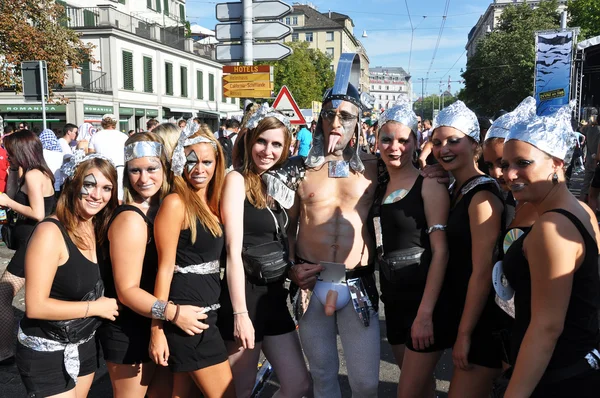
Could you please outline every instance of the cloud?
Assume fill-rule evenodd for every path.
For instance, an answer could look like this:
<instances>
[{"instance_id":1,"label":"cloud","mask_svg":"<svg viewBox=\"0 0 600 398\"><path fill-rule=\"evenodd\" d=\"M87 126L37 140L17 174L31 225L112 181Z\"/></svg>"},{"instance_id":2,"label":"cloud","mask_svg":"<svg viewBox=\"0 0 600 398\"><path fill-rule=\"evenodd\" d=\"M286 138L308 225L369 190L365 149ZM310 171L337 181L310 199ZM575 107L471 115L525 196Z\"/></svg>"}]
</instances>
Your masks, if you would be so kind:
<instances>
[{"instance_id":1,"label":"cloud","mask_svg":"<svg viewBox=\"0 0 600 398\"><path fill-rule=\"evenodd\" d=\"M402 32L376 31L371 34L363 43L370 58L374 57L404 54L410 53L411 32ZM414 35L412 48L413 55L418 52L431 51L435 48L438 37L437 33L421 33L417 30ZM461 31L460 34L443 34L439 44L439 49L452 48L464 48L467 41L467 34Z\"/></svg>"}]
</instances>

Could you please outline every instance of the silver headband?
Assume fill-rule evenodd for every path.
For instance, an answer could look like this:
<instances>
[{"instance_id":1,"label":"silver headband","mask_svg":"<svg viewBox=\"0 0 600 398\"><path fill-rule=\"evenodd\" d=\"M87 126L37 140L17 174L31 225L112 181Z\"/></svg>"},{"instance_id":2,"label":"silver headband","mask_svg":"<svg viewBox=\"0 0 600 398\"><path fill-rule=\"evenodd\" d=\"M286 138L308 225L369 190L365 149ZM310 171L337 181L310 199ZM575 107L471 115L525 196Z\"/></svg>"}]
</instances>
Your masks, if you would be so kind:
<instances>
[{"instance_id":1,"label":"silver headband","mask_svg":"<svg viewBox=\"0 0 600 398\"><path fill-rule=\"evenodd\" d=\"M480 129L477 117L474 112L469 109L462 101L458 100L440 111L438 115L435 117L432 128L432 131L443 126L455 128L464 134L471 137L478 143L480 142Z\"/></svg>"},{"instance_id":2,"label":"silver headband","mask_svg":"<svg viewBox=\"0 0 600 398\"><path fill-rule=\"evenodd\" d=\"M513 126L520 121L528 119L536 112L536 99L530 96L525 99L512 111L501 116L493 122L485 137L485 142L489 139L496 138L506 139L512 126Z\"/></svg>"},{"instance_id":3,"label":"silver headband","mask_svg":"<svg viewBox=\"0 0 600 398\"><path fill-rule=\"evenodd\" d=\"M140 141L127 145L124 149L124 158L125 162L129 162L131 160L144 157L160 157L163 152L163 146L160 142L144 141Z\"/></svg>"},{"instance_id":4,"label":"silver headband","mask_svg":"<svg viewBox=\"0 0 600 398\"><path fill-rule=\"evenodd\" d=\"M571 123L571 111L575 101L570 102L572 103L563 106L557 111L551 115L538 116L535 112L527 118L515 124L511 129L505 141L517 140L529 143L549 155L562 160L566 163L570 162L577 139L577 135L573 130Z\"/></svg>"},{"instance_id":5,"label":"silver headband","mask_svg":"<svg viewBox=\"0 0 600 398\"><path fill-rule=\"evenodd\" d=\"M380 130L383 126L383 125L390 121L394 121L402 124L410 128L417 138L417 142L420 142L420 134L418 130L418 122L417 117L407 99L398 101L390 108L383 112L379 118L378 125Z\"/></svg>"},{"instance_id":6,"label":"silver headband","mask_svg":"<svg viewBox=\"0 0 600 398\"><path fill-rule=\"evenodd\" d=\"M260 121L268 117L273 117L277 119L291 132L291 124L288 118L284 115L272 108L265 102L248 120L245 127L249 129L253 129L257 127Z\"/></svg>"},{"instance_id":7,"label":"silver headband","mask_svg":"<svg viewBox=\"0 0 600 398\"><path fill-rule=\"evenodd\" d=\"M218 149L215 142L203 136L199 136L194 138L188 138L198 131L200 126L190 118L187 122L186 126L179 137L178 142L173 152L171 163L171 169L176 176L181 176L183 173L184 166L186 162L184 148L193 145L200 143L207 143L212 145L215 151Z\"/></svg>"},{"instance_id":8,"label":"silver headband","mask_svg":"<svg viewBox=\"0 0 600 398\"><path fill-rule=\"evenodd\" d=\"M115 165L111 159L107 157L97 153L93 153L86 156L84 150L75 150L73 156L70 157L69 161L63 164L60 169L63 174L69 178L73 178L76 168L83 162L95 158L102 159L108 161L113 168L115 168Z\"/></svg>"}]
</instances>

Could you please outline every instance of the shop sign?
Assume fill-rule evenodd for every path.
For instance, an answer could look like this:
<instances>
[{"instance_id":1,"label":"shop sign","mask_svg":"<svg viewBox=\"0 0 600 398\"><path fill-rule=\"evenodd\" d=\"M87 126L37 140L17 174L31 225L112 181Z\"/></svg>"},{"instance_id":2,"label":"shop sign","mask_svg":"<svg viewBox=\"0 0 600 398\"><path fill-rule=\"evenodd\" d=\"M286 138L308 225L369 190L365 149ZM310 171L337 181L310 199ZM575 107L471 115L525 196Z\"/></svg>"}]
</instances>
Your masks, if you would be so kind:
<instances>
[{"instance_id":1,"label":"shop sign","mask_svg":"<svg viewBox=\"0 0 600 398\"><path fill-rule=\"evenodd\" d=\"M127 116L131 116L134 114L134 110L133 108L125 107L119 107L119 115Z\"/></svg>"},{"instance_id":2,"label":"shop sign","mask_svg":"<svg viewBox=\"0 0 600 398\"><path fill-rule=\"evenodd\" d=\"M146 109L146 116L149 117L158 117L159 113L158 114L158 110L154 109Z\"/></svg>"},{"instance_id":3,"label":"shop sign","mask_svg":"<svg viewBox=\"0 0 600 398\"><path fill-rule=\"evenodd\" d=\"M88 105L84 104L84 113L87 114L102 114L113 113L113 107L111 106Z\"/></svg>"},{"instance_id":4,"label":"shop sign","mask_svg":"<svg viewBox=\"0 0 600 398\"><path fill-rule=\"evenodd\" d=\"M9 113L42 113L42 105L24 105L0 105L0 112ZM45 106L46 112L51 113L66 113L66 105L54 105L50 104Z\"/></svg>"},{"instance_id":5,"label":"shop sign","mask_svg":"<svg viewBox=\"0 0 600 398\"><path fill-rule=\"evenodd\" d=\"M142 116L142 117L146 115L146 113L145 109L141 109L137 108L135 110L135 116Z\"/></svg>"}]
</instances>

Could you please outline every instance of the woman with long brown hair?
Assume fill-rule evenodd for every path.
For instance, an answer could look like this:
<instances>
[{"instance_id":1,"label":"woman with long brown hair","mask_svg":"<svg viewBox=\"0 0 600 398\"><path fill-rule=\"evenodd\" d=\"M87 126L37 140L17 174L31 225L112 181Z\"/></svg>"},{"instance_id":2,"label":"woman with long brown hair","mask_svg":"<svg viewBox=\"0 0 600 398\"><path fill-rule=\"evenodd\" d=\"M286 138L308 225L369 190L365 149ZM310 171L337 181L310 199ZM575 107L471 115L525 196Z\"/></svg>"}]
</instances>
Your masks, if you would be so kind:
<instances>
[{"instance_id":1,"label":"woman with long brown hair","mask_svg":"<svg viewBox=\"0 0 600 398\"><path fill-rule=\"evenodd\" d=\"M29 396L86 396L91 386L97 366L97 351L94 336L102 318L112 320L119 315L116 300L102 296L104 290L97 259L96 248L103 243L110 218L117 205L117 173L115 167L105 158L95 155L83 158L82 154L74 156L64 169L69 178L65 184L58 202L56 214L40 222L34 231L28 244L25 257L26 303L26 312L19 328L16 360L18 369Z\"/></svg>"},{"instance_id":2,"label":"woman with long brown hair","mask_svg":"<svg viewBox=\"0 0 600 398\"><path fill-rule=\"evenodd\" d=\"M158 365L169 366L173 373L173 396L187 397L194 382L206 397L234 397L235 393L225 345L216 326L218 304L220 292L220 260L224 246L224 236L219 211L221 192L225 175L224 157L221 148L211 132L198 128L198 124L190 123L182 133L172 157L171 167L173 174L173 193L165 198L155 219L154 232L158 254L158 267L154 295L158 299L152 306L151 357ZM198 321L183 330L175 325L182 313L182 304L200 307L196 313ZM174 313L169 310L175 308Z\"/></svg>"},{"instance_id":3,"label":"woman with long brown hair","mask_svg":"<svg viewBox=\"0 0 600 398\"><path fill-rule=\"evenodd\" d=\"M283 285L290 265L285 232L288 220L284 207L266 194L266 187L261 177L264 172L279 167L287 160L291 137L289 121L286 117L267 107L262 107L248 121L241 169L228 173L225 183L221 211L226 233L227 263L221 298L222 307L219 313L219 327L227 346L237 394L242 397L251 396L255 381L261 349L277 373L281 385L278 397L305 397L310 392L310 383L294 322L288 309L286 300L289 292Z\"/></svg>"}]
</instances>

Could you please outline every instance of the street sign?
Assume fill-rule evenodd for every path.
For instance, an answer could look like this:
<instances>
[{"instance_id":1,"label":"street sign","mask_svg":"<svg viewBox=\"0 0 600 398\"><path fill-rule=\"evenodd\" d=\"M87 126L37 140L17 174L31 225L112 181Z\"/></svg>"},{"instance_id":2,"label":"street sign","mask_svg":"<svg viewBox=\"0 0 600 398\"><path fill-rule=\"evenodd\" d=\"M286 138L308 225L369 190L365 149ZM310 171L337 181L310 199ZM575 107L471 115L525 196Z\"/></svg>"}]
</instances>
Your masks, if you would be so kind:
<instances>
[{"instance_id":1,"label":"street sign","mask_svg":"<svg viewBox=\"0 0 600 398\"><path fill-rule=\"evenodd\" d=\"M255 43L253 46L253 60L280 60L291 54L292 49L280 43ZM216 46L216 59L221 62L234 62L243 61L244 57L243 44L220 44Z\"/></svg>"},{"instance_id":2,"label":"street sign","mask_svg":"<svg viewBox=\"0 0 600 398\"><path fill-rule=\"evenodd\" d=\"M224 89L223 93L226 97L241 98L272 98L272 90L230 90Z\"/></svg>"},{"instance_id":3,"label":"street sign","mask_svg":"<svg viewBox=\"0 0 600 398\"><path fill-rule=\"evenodd\" d=\"M26 102L41 102L43 94L47 99L48 93L48 87L47 68L46 61L25 61L21 63L23 93ZM42 66L41 77L40 74L40 62ZM43 87L42 84L42 78L43 80Z\"/></svg>"},{"instance_id":4,"label":"street sign","mask_svg":"<svg viewBox=\"0 0 600 398\"><path fill-rule=\"evenodd\" d=\"M234 82L241 82L264 81L271 81L271 73L252 73L250 74L231 74L222 76L225 83Z\"/></svg>"},{"instance_id":5,"label":"street sign","mask_svg":"<svg viewBox=\"0 0 600 398\"><path fill-rule=\"evenodd\" d=\"M224 88L228 90L254 90L258 89L271 90L273 89L273 83L270 81L255 81L253 82L243 82L225 83Z\"/></svg>"},{"instance_id":6,"label":"street sign","mask_svg":"<svg viewBox=\"0 0 600 398\"><path fill-rule=\"evenodd\" d=\"M253 2L252 15L255 20L273 20L281 18L292 11L292 7L289 5L283 2L275 0L269 0L267 1ZM243 7L242 2L231 2L229 3L218 3L216 6L216 19L222 22L241 20L243 15Z\"/></svg>"},{"instance_id":7,"label":"street sign","mask_svg":"<svg viewBox=\"0 0 600 398\"><path fill-rule=\"evenodd\" d=\"M290 91L286 86L282 86L280 91L277 96L273 104L273 108L281 112L286 116L287 116L292 124L306 124L306 121L299 108L297 104L293 98Z\"/></svg>"},{"instance_id":8,"label":"street sign","mask_svg":"<svg viewBox=\"0 0 600 398\"><path fill-rule=\"evenodd\" d=\"M271 65L240 65L238 66L222 66L222 72L225 73L239 74L244 73L271 73Z\"/></svg>"},{"instance_id":9,"label":"street sign","mask_svg":"<svg viewBox=\"0 0 600 398\"><path fill-rule=\"evenodd\" d=\"M253 39L258 40L280 40L292 33L292 27L277 21L273 21L271 22L256 22L252 24L253 34ZM235 41L242 40L243 34L243 27L242 23L229 23L225 24L217 24L215 28L215 36L218 41Z\"/></svg>"}]
</instances>

